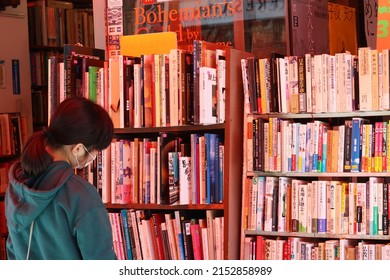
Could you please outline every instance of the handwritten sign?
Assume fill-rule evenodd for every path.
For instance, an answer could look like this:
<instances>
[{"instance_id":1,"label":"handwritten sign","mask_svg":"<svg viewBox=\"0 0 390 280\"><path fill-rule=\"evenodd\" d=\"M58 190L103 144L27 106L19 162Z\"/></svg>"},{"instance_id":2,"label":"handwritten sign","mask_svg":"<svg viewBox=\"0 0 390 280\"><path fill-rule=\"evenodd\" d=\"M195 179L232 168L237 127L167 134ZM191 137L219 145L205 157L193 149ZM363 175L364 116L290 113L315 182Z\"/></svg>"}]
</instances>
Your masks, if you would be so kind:
<instances>
[{"instance_id":1,"label":"handwritten sign","mask_svg":"<svg viewBox=\"0 0 390 280\"><path fill-rule=\"evenodd\" d=\"M390 1L388 0L378 0L378 11L377 9L378 14L377 27L376 48L379 50L386 49L390 48Z\"/></svg>"},{"instance_id":2,"label":"handwritten sign","mask_svg":"<svg viewBox=\"0 0 390 280\"><path fill-rule=\"evenodd\" d=\"M376 38L377 24L377 20L378 0L364 0L364 23L365 33L367 44L367 46L372 48L375 49L376 47Z\"/></svg>"}]
</instances>

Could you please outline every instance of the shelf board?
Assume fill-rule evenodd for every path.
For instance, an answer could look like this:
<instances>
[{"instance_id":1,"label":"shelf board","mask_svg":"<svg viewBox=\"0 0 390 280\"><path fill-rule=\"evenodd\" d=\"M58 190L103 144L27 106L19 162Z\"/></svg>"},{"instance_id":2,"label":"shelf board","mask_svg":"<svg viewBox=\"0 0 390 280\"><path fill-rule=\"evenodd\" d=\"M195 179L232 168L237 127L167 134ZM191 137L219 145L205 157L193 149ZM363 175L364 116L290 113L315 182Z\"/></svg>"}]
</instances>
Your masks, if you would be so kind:
<instances>
[{"instance_id":1,"label":"shelf board","mask_svg":"<svg viewBox=\"0 0 390 280\"><path fill-rule=\"evenodd\" d=\"M329 239L346 239L369 240L386 240L386 241L390 240L390 236L388 235L373 235L341 234L328 234L314 233L292 232L276 232L262 231L258 231L246 230L245 233L247 235L259 235L263 236L286 237L301 237L306 238Z\"/></svg>"},{"instance_id":2,"label":"shelf board","mask_svg":"<svg viewBox=\"0 0 390 280\"><path fill-rule=\"evenodd\" d=\"M337 118L341 118L364 117L390 117L390 111L386 110L379 111L361 111L345 112L341 112L309 113L296 113L298 114L290 113L279 113L257 114L251 114L263 118L273 118L275 117L283 119L316 119L333 118L331 119Z\"/></svg>"},{"instance_id":3,"label":"shelf board","mask_svg":"<svg viewBox=\"0 0 390 280\"><path fill-rule=\"evenodd\" d=\"M13 161L18 159L20 155L3 155L1 156L0 157L0 163L4 163Z\"/></svg>"},{"instance_id":4,"label":"shelf board","mask_svg":"<svg viewBox=\"0 0 390 280\"><path fill-rule=\"evenodd\" d=\"M173 133L178 132L197 132L218 131L223 130L225 129L225 125L223 122L222 124L204 125L188 125L176 126L160 127L156 127L144 128L146 127L138 128L115 128L115 132L113 132L117 135L126 134L155 134L163 132L169 132Z\"/></svg>"},{"instance_id":5,"label":"shelf board","mask_svg":"<svg viewBox=\"0 0 390 280\"><path fill-rule=\"evenodd\" d=\"M29 47L31 51L52 51L54 50L62 52L63 51L63 47L57 46L42 46L34 45L30 45Z\"/></svg>"},{"instance_id":6,"label":"shelf board","mask_svg":"<svg viewBox=\"0 0 390 280\"><path fill-rule=\"evenodd\" d=\"M182 205L170 205L148 204L115 204L107 203L106 206L107 209L130 209L151 210L223 210L225 205L221 204L204 204Z\"/></svg>"},{"instance_id":7,"label":"shelf board","mask_svg":"<svg viewBox=\"0 0 390 280\"><path fill-rule=\"evenodd\" d=\"M325 178L340 177L338 178L346 177L350 178L351 177L389 177L390 173L388 172L336 172L332 173L320 172L267 172L255 171L253 172L247 172L247 176L261 176L284 177L314 177L319 178L317 177Z\"/></svg>"}]
</instances>

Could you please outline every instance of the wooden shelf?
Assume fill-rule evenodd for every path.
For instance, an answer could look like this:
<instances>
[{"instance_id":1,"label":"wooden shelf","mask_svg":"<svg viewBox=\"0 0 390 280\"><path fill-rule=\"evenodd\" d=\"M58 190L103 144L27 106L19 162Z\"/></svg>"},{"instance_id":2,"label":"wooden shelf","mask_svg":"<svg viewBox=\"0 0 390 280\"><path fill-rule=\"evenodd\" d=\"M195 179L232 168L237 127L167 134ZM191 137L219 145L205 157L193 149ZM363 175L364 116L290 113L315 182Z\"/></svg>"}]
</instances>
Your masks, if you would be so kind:
<instances>
[{"instance_id":1,"label":"wooden shelf","mask_svg":"<svg viewBox=\"0 0 390 280\"><path fill-rule=\"evenodd\" d=\"M266 172L257 171L253 172L247 172L247 176L258 176L281 177L310 177L319 178L317 177L326 178L331 178L336 177L343 178L360 177L358 178L371 177L389 177L390 173L388 172L337 172L331 173L323 172Z\"/></svg>"},{"instance_id":2,"label":"wooden shelf","mask_svg":"<svg viewBox=\"0 0 390 280\"><path fill-rule=\"evenodd\" d=\"M278 113L256 114L249 114L257 117L265 119L270 118L293 119L321 119L330 118L334 119L337 118L343 119L342 118L365 117L390 117L390 111L385 111L364 111L342 112L338 112L330 113L332 112L320 113L296 113L298 114L290 113Z\"/></svg>"},{"instance_id":3,"label":"wooden shelf","mask_svg":"<svg viewBox=\"0 0 390 280\"><path fill-rule=\"evenodd\" d=\"M209 205L204 204L184 205L170 205L148 204L112 204L108 203L107 205L106 203L106 208L111 209L132 209L153 210L223 210L225 205L221 204L207 204Z\"/></svg>"},{"instance_id":4,"label":"wooden shelf","mask_svg":"<svg viewBox=\"0 0 390 280\"><path fill-rule=\"evenodd\" d=\"M147 134L155 134L167 132L172 133L176 133L189 132L193 133L198 132L217 131L221 131L225 129L225 125L223 122L222 124L206 125L194 125L172 126L167 127L135 128L116 128L114 133L117 135L142 134L142 135Z\"/></svg>"},{"instance_id":5,"label":"wooden shelf","mask_svg":"<svg viewBox=\"0 0 390 280\"><path fill-rule=\"evenodd\" d=\"M328 234L314 233L292 232L276 232L262 231L258 231L246 230L245 233L247 235L259 235L263 236L286 237L302 237L306 238L329 239L344 239L367 240L385 240L389 241L390 240L390 236L388 235L368 235L346 234Z\"/></svg>"},{"instance_id":6,"label":"wooden shelf","mask_svg":"<svg viewBox=\"0 0 390 280\"><path fill-rule=\"evenodd\" d=\"M4 156L0 156L0 163L4 163L13 161L19 158L21 156L19 155L2 155Z\"/></svg>"}]
</instances>

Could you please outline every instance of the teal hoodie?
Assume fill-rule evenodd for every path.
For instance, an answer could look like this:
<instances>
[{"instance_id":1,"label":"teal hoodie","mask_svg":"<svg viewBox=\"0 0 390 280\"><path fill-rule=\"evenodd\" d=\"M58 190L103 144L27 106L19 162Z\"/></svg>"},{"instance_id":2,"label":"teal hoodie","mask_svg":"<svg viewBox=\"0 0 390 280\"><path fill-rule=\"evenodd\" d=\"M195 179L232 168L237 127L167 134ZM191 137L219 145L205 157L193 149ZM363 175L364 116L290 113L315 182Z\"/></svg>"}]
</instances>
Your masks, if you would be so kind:
<instances>
[{"instance_id":1,"label":"teal hoodie","mask_svg":"<svg viewBox=\"0 0 390 280\"><path fill-rule=\"evenodd\" d=\"M86 259L103 259L107 260L116 259L112 244L112 230L106 209L94 186L83 178L75 174L69 163L62 161L52 163L44 173L37 177L26 177L22 169L20 162L16 162L11 168L9 174L10 183L5 196L6 216L9 233L7 241L7 253L8 259L26 259L30 233L30 226L34 220L34 224L31 239L29 259L49 259L54 260L69 259L73 260Z\"/></svg>"}]
</instances>

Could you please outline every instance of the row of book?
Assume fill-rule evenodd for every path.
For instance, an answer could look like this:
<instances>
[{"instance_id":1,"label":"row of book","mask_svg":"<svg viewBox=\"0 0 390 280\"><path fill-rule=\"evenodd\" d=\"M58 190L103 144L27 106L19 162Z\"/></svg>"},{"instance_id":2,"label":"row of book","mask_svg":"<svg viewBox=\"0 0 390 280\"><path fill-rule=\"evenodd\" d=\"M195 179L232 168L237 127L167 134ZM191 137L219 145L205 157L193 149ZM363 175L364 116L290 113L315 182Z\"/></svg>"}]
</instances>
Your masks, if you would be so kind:
<instances>
[{"instance_id":1,"label":"row of book","mask_svg":"<svg viewBox=\"0 0 390 280\"><path fill-rule=\"evenodd\" d=\"M247 179L245 187L244 223L242 227L246 230L277 232L295 232L327 234L389 235L389 198L388 183L384 178L370 177L366 182L351 182L340 180L314 180L296 179L284 177L254 177Z\"/></svg>"},{"instance_id":2,"label":"row of book","mask_svg":"<svg viewBox=\"0 0 390 280\"><path fill-rule=\"evenodd\" d=\"M223 123L225 119L226 69L226 56L223 46L203 41L194 41L194 52L177 49L172 49L168 54L145 54L137 57L122 55L105 60L103 50L65 45L64 56L54 56L49 58L49 115L58 103L69 95L80 95L94 100L106 108L109 112L116 128L133 127L149 127L174 126L192 124L210 124Z\"/></svg>"},{"instance_id":3,"label":"row of book","mask_svg":"<svg viewBox=\"0 0 390 280\"><path fill-rule=\"evenodd\" d=\"M28 12L29 42L31 46L42 46L61 47L65 44L71 44L80 43L86 46L94 46L94 42L93 13L91 9L76 9L71 1L39 0L29 1L27 6Z\"/></svg>"},{"instance_id":4,"label":"row of book","mask_svg":"<svg viewBox=\"0 0 390 280\"><path fill-rule=\"evenodd\" d=\"M195 123L208 124L223 123L225 116L225 87L226 65L225 56L222 49L208 51L199 55L199 47L192 52L177 49L173 49L167 54L144 54L137 58L121 55L115 58L110 58L109 66L114 76L117 72L122 83L115 83L116 77L111 76L114 83L110 83L110 92L119 91L120 99L126 104L124 116L120 118L120 127L142 127L175 126ZM205 61L203 66L199 66L201 57Z\"/></svg>"},{"instance_id":5,"label":"row of book","mask_svg":"<svg viewBox=\"0 0 390 280\"><path fill-rule=\"evenodd\" d=\"M198 218L194 217L188 218L183 212L179 211L159 213L150 213L145 210L124 209L119 212L110 212L109 216L112 227L114 249L119 259L124 260L201 260L214 259L219 260L223 259L223 224L224 220L223 217L218 216L216 211L212 210L206 210L206 217L202 217Z\"/></svg>"},{"instance_id":6,"label":"row of book","mask_svg":"<svg viewBox=\"0 0 390 280\"><path fill-rule=\"evenodd\" d=\"M281 237L275 238L260 235L255 237L246 237L244 246L245 248L244 259L249 260L390 260L390 244L364 241L349 239L345 239L335 240L333 239L315 242L311 239L300 237L289 237L285 238Z\"/></svg>"},{"instance_id":7,"label":"row of book","mask_svg":"<svg viewBox=\"0 0 390 280\"><path fill-rule=\"evenodd\" d=\"M289 113L297 113L308 112L312 113L331 112L372 111L390 109L390 77L389 70L390 60L389 49L379 50L366 47L360 47L356 56L350 53L322 54L306 54L302 56L286 56L279 54L273 54L269 57L261 58L253 57L241 60L243 82L245 98L245 109L247 113L268 113L272 112Z\"/></svg>"},{"instance_id":8,"label":"row of book","mask_svg":"<svg viewBox=\"0 0 390 280\"><path fill-rule=\"evenodd\" d=\"M389 172L390 168L390 156L389 152L390 136L389 121L371 121L365 118L355 117L343 121L339 124L332 126L328 122L319 120L305 122L297 122L275 118L264 119L248 116L247 121L248 134L247 143L247 165L248 171L271 171L294 172Z\"/></svg>"},{"instance_id":9,"label":"row of book","mask_svg":"<svg viewBox=\"0 0 390 280\"><path fill-rule=\"evenodd\" d=\"M99 175L97 179L97 186L102 196L103 202L117 204L137 203L144 204L210 204L223 202L223 171L224 149L221 137L213 132L203 134L190 134L188 142L176 136L164 135L152 138L117 139L112 142L110 147L99 155L96 168Z\"/></svg>"},{"instance_id":10,"label":"row of book","mask_svg":"<svg viewBox=\"0 0 390 280\"><path fill-rule=\"evenodd\" d=\"M26 130L24 120L19 113L0 113L0 156L4 156L19 155L21 151L24 141L26 134Z\"/></svg>"}]
</instances>

